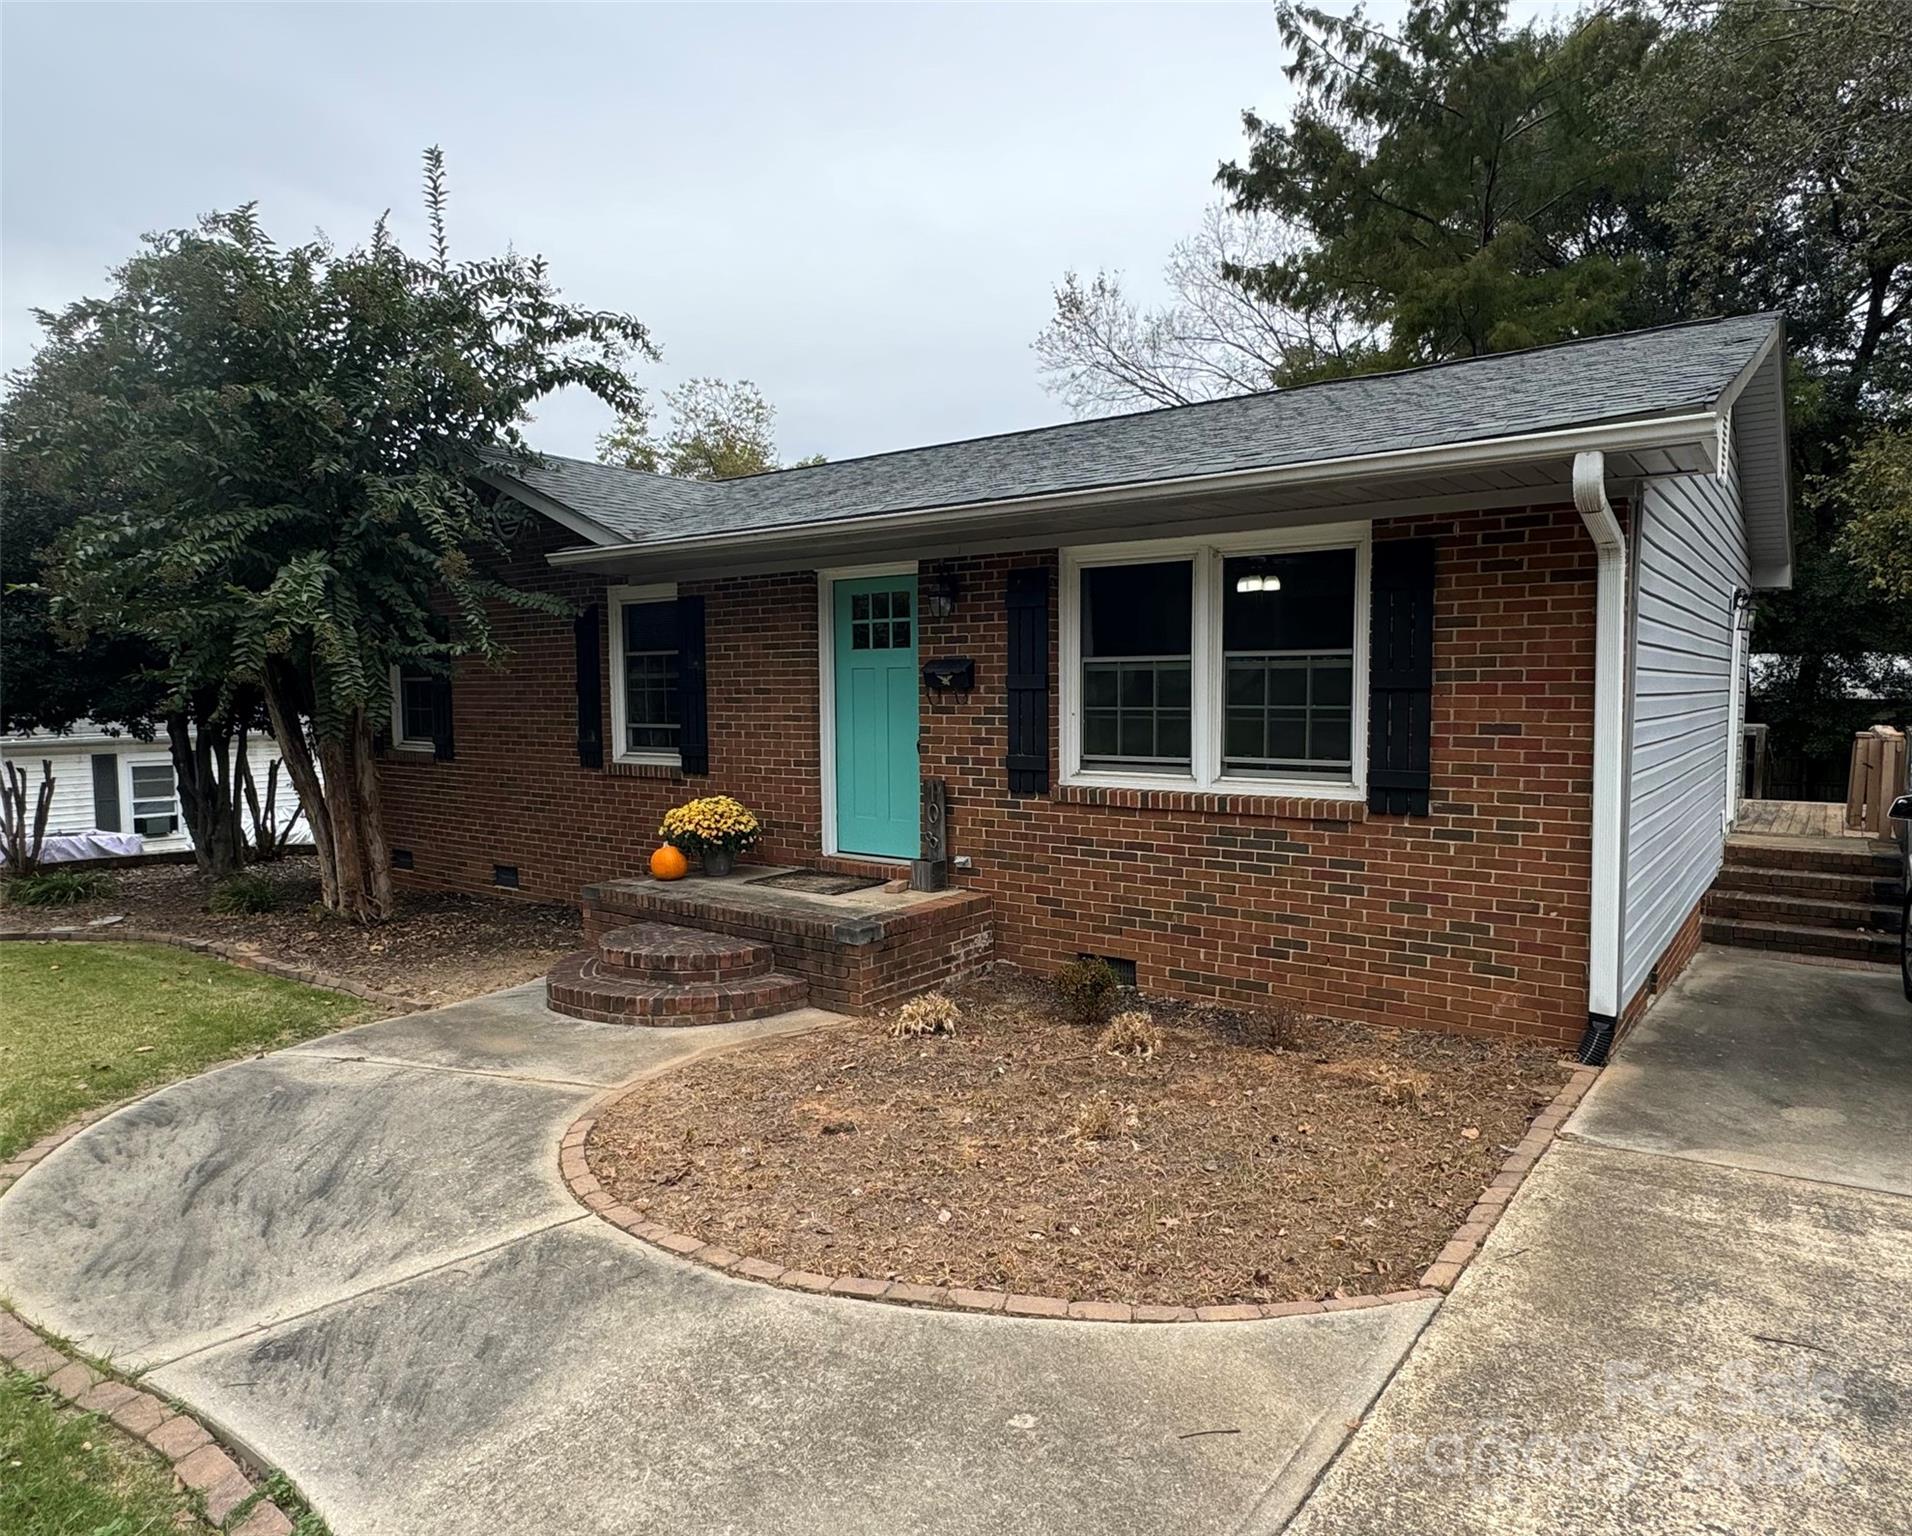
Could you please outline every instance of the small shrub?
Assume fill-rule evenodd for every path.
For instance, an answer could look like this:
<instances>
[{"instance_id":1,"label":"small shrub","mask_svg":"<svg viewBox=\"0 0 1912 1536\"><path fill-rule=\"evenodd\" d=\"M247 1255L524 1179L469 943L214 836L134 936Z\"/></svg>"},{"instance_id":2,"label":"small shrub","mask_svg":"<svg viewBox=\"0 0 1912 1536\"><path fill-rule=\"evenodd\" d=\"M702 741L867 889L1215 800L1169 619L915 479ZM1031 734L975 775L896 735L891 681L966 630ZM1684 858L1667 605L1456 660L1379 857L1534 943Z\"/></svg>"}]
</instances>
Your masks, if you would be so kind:
<instances>
[{"instance_id":1,"label":"small shrub","mask_svg":"<svg viewBox=\"0 0 1912 1536\"><path fill-rule=\"evenodd\" d=\"M12 878L5 882L6 899L13 905L38 907L64 906L113 895L117 887L111 875L99 870L77 871L50 870Z\"/></svg>"},{"instance_id":2,"label":"small shrub","mask_svg":"<svg viewBox=\"0 0 1912 1536\"><path fill-rule=\"evenodd\" d=\"M906 1001L891 1021L890 1034L892 1038L917 1037L940 1035L955 1037L962 1013L956 1003L941 992L932 991Z\"/></svg>"},{"instance_id":3,"label":"small shrub","mask_svg":"<svg viewBox=\"0 0 1912 1536\"><path fill-rule=\"evenodd\" d=\"M1085 956L1065 966L1057 975L1055 985L1064 1008L1075 1022L1087 1025L1100 1023L1107 1018L1118 988L1117 978L1105 960Z\"/></svg>"},{"instance_id":4,"label":"small shrub","mask_svg":"<svg viewBox=\"0 0 1912 1536\"><path fill-rule=\"evenodd\" d=\"M1125 1055L1145 1058L1153 1056L1163 1045L1161 1033L1154 1025L1150 1014L1145 1010L1127 1010L1115 1016L1096 1042L1097 1052L1115 1055Z\"/></svg>"},{"instance_id":5,"label":"small shrub","mask_svg":"<svg viewBox=\"0 0 1912 1536\"><path fill-rule=\"evenodd\" d=\"M1074 1133L1079 1140L1094 1141L1106 1139L1114 1134L1116 1123L1115 1106L1106 1097L1097 1097L1081 1103L1075 1116Z\"/></svg>"},{"instance_id":6,"label":"small shrub","mask_svg":"<svg viewBox=\"0 0 1912 1536\"><path fill-rule=\"evenodd\" d=\"M1273 1004L1255 1016L1260 1043L1270 1050L1277 1051L1292 1049L1299 1045L1307 1022L1306 1015L1299 1009L1287 1004Z\"/></svg>"},{"instance_id":7,"label":"small shrub","mask_svg":"<svg viewBox=\"0 0 1912 1536\"><path fill-rule=\"evenodd\" d=\"M272 883L261 875L240 873L223 879L214 888L208 900L208 910L220 915L255 915L274 912L279 907L279 893Z\"/></svg>"}]
</instances>

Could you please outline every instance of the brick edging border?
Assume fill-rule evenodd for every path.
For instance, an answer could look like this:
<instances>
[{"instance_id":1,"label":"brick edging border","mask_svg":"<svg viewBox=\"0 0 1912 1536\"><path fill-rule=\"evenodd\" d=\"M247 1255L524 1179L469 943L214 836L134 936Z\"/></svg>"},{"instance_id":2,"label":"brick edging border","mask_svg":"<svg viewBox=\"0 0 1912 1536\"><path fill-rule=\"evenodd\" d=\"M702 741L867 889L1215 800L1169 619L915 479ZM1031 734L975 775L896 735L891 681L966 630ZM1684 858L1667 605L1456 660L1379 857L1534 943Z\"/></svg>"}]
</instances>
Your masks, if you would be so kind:
<instances>
[{"instance_id":1,"label":"brick edging border","mask_svg":"<svg viewBox=\"0 0 1912 1536\"><path fill-rule=\"evenodd\" d=\"M168 1400L103 1372L52 1343L9 1309L0 1308L0 1359L37 1380L82 1411L96 1413L167 1461L178 1485L201 1496L207 1523L231 1536L289 1536L295 1527L289 1514L265 1495L263 1478L253 1476L194 1415L174 1409ZM226 1522L243 1510L239 1523L228 1527Z\"/></svg>"},{"instance_id":2,"label":"brick edging border","mask_svg":"<svg viewBox=\"0 0 1912 1536\"><path fill-rule=\"evenodd\" d=\"M130 942L156 944L214 956L245 969L343 994L400 1012L424 1011L440 1004L378 989L341 974L280 960L244 942L203 938L115 923L100 927L58 927L47 929L0 928L0 942Z\"/></svg>"},{"instance_id":3,"label":"brick edging border","mask_svg":"<svg viewBox=\"0 0 1912 1536\"><path fill-rule=\"evenodd\" d=\"M798 1269L746 1255L658 1223L612 1198L591 1172L584 1149L604 1107L636 1090L638 1083L627 1083L596 1100L568 1127L559 1144L559 1175L577 1201L611 1225L668 1253L741 1278L804 1292L915 1307L1044 1319L1124 1323L1234 1322L1331 1313L1443 1297L1453 1286L1524 1179L1597 1076L1600 1068L1577 1065L1557 1095L1530 1123L1527 1131L1414 1288L1378 1294L1308 1301L1177 1306L1101 1301L987 1289L920 1285L851 1274L831 1275Z\"/></svg>"}]
</instances>

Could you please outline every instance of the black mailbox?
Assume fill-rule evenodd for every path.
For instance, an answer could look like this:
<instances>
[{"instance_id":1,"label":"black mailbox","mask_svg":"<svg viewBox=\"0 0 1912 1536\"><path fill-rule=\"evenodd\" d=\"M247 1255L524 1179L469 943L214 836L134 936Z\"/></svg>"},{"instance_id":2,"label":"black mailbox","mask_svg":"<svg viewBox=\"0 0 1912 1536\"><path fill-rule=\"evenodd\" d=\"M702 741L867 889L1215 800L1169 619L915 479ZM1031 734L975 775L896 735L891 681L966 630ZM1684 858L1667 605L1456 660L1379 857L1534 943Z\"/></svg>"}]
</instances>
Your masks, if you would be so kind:
<instances>
[{"instance_id":1,"label":"black mailbox","mask_svg":"<svg viewBox=\"0 0 1912 1536\"><path fill-rule=\"evenodd\" d=\"M923 676L926 687L933 692L969 691L974 687L975 675L973 658L962 657L931 660L923 666Z\"/></svg>"}]
</instances>

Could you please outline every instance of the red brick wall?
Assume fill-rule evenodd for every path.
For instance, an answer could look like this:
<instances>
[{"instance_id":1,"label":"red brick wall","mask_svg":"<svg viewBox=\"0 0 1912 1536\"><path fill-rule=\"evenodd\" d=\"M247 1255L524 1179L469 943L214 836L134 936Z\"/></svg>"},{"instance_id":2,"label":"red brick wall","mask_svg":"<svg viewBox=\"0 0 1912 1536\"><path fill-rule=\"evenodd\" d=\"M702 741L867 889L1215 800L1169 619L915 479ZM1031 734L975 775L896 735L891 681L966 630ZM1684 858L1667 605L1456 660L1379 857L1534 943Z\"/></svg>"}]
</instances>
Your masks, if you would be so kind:
<instances>
[{"instance_id":1,"label":"red brick wall","mask_svg":"<svg viewBox=\"0 0 1912 1536\"><path fill-rule=\"evenodd\" d=\"M1616 1030L1613 1045L1617 1045L1666 989L1677 979L1697 952L1701 941L1704 898L1687 915L1656 962L1647 980L1625 1006Z\"/></svg>"},{"instance_id":2,"label":"red brick wall","mask_svg":"<svg viewBox=\"0 0 1912 1536\"><path fill-rule=\"evenodd\" d=\"M1438 541L1432 816L1370 819L1363 808L1314 802L1232 802L1180 794L1059 790L1048 798L1010 798L1004 785L1004 581L1012 566L1056 567L1053 550L954 561L962 591L951 618L922 620L921 655L973 655L979 684L972 695L923 697L923 772L949 781L952 851L975 860L963 883L994 896L1001 958L1048 970L1085 951L1134 958L1144 990L1246 1003L1281 997L1338 1016L1576 1043L1585 1022L1594 597L1592 546L1570 508L1395 521L1377 526L1377 539L1433 535ZM663 807L701 792L734 792L767 820L769 858L814 859L820 840L815 577L807 574L684 585L707 594L712 775L705 781L576 766L570 623L514 613L501 626L515 654L504 670L462 667L455 687L456 762L389 760L385 775L391 840L413 850L420 882L488 887L493 863L516 863L526 894L573 901L585 882L641 869ZM542 551L564 541L554 533L511 574L584 600L601 600L602 586L542 572Z\"/></svg>"}]
</instances>

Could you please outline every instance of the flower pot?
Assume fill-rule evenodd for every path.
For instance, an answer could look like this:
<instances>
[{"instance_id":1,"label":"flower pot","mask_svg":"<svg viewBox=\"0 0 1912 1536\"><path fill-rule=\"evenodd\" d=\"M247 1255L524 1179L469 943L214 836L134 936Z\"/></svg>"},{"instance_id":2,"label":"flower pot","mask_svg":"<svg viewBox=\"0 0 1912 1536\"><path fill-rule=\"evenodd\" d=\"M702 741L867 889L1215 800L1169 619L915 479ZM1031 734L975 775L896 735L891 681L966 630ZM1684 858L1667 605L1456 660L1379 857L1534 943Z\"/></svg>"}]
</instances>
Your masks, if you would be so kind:
<instances>
[{"instance_id":1,"label":"flower pot","mask_svg":"<svg viewBox=\"0 0 1912 1536\"><path fill-rule=\"evenodd\" d=\"M719 878L728 876L734 872L736 861L736 852L730 849L708 848L702 854L702 864L706 876Z\"/></svg>"}]
</instances>

